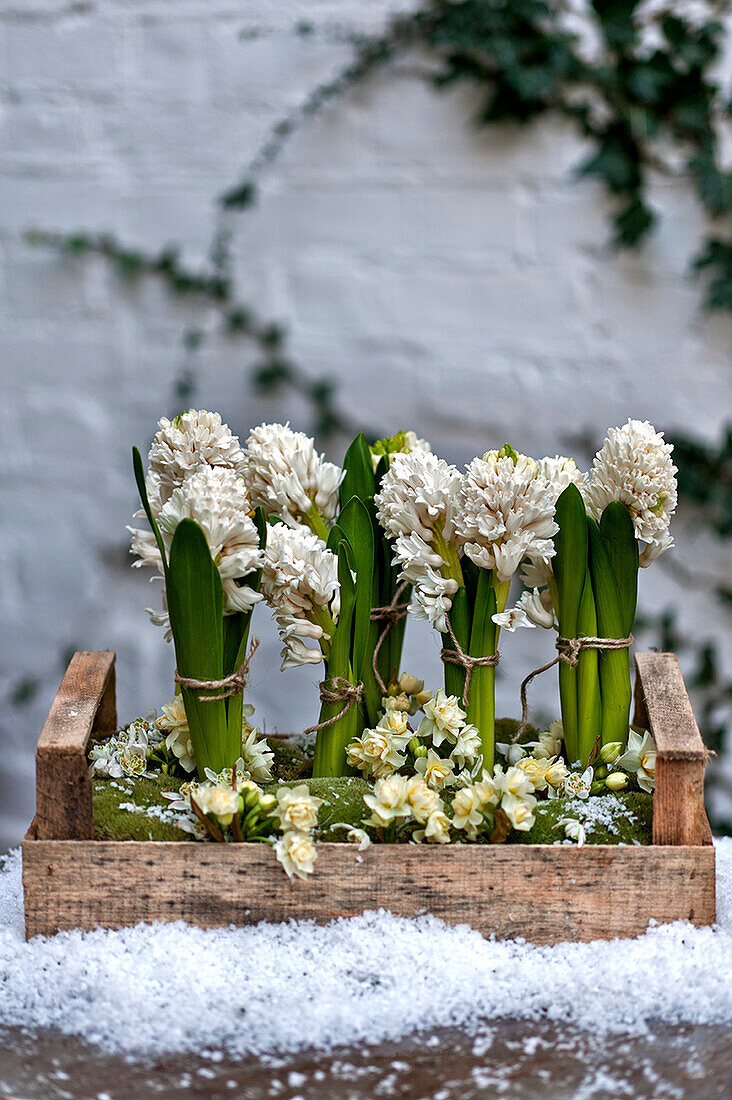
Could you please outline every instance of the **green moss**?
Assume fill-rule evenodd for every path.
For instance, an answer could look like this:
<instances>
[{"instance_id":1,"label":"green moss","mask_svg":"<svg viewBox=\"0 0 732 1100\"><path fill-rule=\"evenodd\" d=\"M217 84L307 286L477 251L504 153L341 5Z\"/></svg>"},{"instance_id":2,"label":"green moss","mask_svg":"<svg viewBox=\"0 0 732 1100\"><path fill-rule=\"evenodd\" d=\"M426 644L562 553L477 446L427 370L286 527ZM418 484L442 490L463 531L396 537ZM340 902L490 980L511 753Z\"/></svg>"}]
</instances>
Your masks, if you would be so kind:
<instances>
[{"instance_id":1,"label":"green moss","mask_svg":"<svg viewBox=\"0 0 732 1100\"><path fill-rule=\"evenodd\" d=\"M495 740L502 743L511 743L519 728L520 724L520 720L505 717L496 719L495 726ZM519 741L521 743L538 739L539 731L534 725L527 723L523 734Z\"/></svg>"},{"instance_id":2,"label":"green moss","mask_svg":"<svg viewBox=\"0 0 732 1100\"><path fill-rule=\"evenodd\" d=\"M312 772L312 759L306 759L301 747L292 741L279 738L273 738L267 742L274 755L273 768L273 774L275 778L290 781L310 776Z\"/></svg>"},{"instance_id":3,"label":"green moss","mask_svg":"<svg viewBox=\"0 0 732 1100\"><path fill-rule=\"evenodd\" d=\"M595 824L587 828L586 844L650 844L652 839L652 795L641 792L623 792L613 796L624 806L625 814L618 813L615 822L616 832L610 831L607 827ZM536 823L528 832L511 831L507 843L551 844L564 838L563 829L556 827L559 819L568 815L583 821L584 814L567 810L568 802L577 803L574 799L558 798L550 801L539 801L535 811ZM590 813L596 797L607 796L591 796L587 803Z\"/></svg>"},{"instance_id":4,"label":"green moss","mask_svg":"<svg viewBox=\"0 0 732 1100\"><path fill-rule=\"evenodd\" d=\"M114 780L94 778L93 785L94 838L101 840L168 840L179 841L191 839L189 835L171 824L145 814L120 809L120 804L133 802L142 807L165 807L166 801L162 796L163 790L178 790L183 780L160 774L151 779L141 778L133 780L122 779Z\"/></svg>"}]
</instances>

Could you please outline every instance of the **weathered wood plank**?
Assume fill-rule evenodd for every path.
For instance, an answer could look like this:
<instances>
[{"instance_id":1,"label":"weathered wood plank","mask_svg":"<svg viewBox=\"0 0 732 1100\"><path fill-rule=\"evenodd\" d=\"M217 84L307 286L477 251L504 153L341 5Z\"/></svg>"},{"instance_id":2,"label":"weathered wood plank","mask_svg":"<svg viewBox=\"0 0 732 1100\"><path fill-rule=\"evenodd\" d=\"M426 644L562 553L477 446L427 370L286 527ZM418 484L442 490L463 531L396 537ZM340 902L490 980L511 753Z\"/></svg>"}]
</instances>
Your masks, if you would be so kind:
<instances>
[{"instance_id":1,"label":"weathered wood plank","mask_svg":"<svg viewBox=\"0 0 732 1100\"><path fill-rule=\"evenodd\" d=\"M636 655L637 675L636 710L645 714L646 722L641 723L652 731L657 749L653 817L653 843L659 845L704 845L708 833L704 804L704 775L707 753L697 726L676 656L668 653L640 653Z\"/></svg>"},{"instance_id":2,"label":"weathered wood plank","mask_svg":"<svg viewBox=\"0 0 732 1100\"><path fill-rule=\"evenodd\" d=\"M429 912L451 924L467 923L485 934L504 938L521 936L538 944L642 934L651 918L663 923L683 918L701 926L715 919L714 848L583 846L477 846L421 847L409 845L373 846L362 853L346 844L319 844L315 875L308 881L290 882L267 845L211 845L153 842L24 841L23 850L27 935L49 934L59 929L129 926L141 921L182 919L204 928L297 918L324 921L383 907L398 915L411 917Z\"/></svg>"},{"instance_id":3,"label":"weathered wood plank","mask_svg":"<svg viewBox=\"0 0 732 1100\"><path fill-rule=\"evenodd\" d=\"M114 653L109 651L75 653L54 700L38 741L36 756L36 784L37 804L34 828L36 837L50 839L90 839L93 835L92 804L92 786L86 754L88 742L93 732L116 728Z\"/></svg>"}]
</instances>

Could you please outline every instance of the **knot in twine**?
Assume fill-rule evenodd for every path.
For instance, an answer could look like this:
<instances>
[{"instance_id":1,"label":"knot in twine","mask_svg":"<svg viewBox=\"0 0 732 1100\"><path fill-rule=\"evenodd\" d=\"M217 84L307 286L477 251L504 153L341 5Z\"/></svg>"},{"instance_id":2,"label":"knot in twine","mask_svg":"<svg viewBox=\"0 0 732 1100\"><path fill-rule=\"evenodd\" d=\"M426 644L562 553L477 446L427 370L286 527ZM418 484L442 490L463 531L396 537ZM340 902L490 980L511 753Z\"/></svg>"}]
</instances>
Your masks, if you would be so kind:
<instances>
[{"instance_id":1,"label":"knot in twine","mask_svg":"<svg viewBox=\"0 0 732 1100\"><path fill-rule=\"evenodd\" d=\"M327 728L340 720L354 704L361 699L363 692L363 683L354 685L344 678L335 676L319 684L321 703L331 703L344 702L345 706L335 715L329 719L307 728L303 732L307 734Z\"/></svg>"},{"instance_id":2,"label":"knot in twine","mask_svg":"<svg viewBox=\"0 0 732 1100\"><path fill-rule=\"evenodd\" d=\"M176 668L174 675L175 682L186 688L201 691L219 691L217 695L198 695L198 701L203 702L219 701L243 692L249 672L249 664L260 643L258 637L253 637L247 654L239 668L224 678L215 680L201 680L191 677L181 676Z\"/></svg>"},{"instance_id":3,"label":"knot in twine","mask_svg":"<svg viewBox=\"0 0 732 1100\"><path fill-rule=\"evenodd\" d=\"M500 655L497 651L490 655L479 657L466 654L458 642L449 619L446 624L455 649L442 648L440 656L443 663L449 663L463 667L465 671L465 681L462 699L463 705L467 707L470 682L474 668L482 667L495 667L499 664Z\"/></svg>"},{"instance_id":4,"label":"knot in twine","mask_svg":"<svg viewBox=\"0 0 732 1100\"><path fill-rule=\"evenodd\" d=\"M634 638L631 633L628 637L620 639L589 636L584 636L573 638L557 637L555 644L558 654L553 660L535 669L526 676L521 685L520 692L522 711L522 717L521 722L515 735L512 739L512 744L518 740L526 728L528 713L527 690L528 684L537 676L560 662L564 662L574 669L577 665L580 653L584 649L606 650L616 650L627 649L634 643Z\"/></svg>"},{"instance_id":5,"label":"knot in twine","mask_svg":"<svg viewBox=\"0 0 732 1100\"><path fill-rule=\"evenodd\" d=\"M408 613L409 603L398 603L409 584L406 580L397 589L391 603L385 606L372 609L370 615L371 621L384 621L386 625L380 634L373 651L372 666L374 676L383 696L387 693L387 687L384 683L377 669L377 660L380 649L391 627Z\"/></svg>"}]
</instances>

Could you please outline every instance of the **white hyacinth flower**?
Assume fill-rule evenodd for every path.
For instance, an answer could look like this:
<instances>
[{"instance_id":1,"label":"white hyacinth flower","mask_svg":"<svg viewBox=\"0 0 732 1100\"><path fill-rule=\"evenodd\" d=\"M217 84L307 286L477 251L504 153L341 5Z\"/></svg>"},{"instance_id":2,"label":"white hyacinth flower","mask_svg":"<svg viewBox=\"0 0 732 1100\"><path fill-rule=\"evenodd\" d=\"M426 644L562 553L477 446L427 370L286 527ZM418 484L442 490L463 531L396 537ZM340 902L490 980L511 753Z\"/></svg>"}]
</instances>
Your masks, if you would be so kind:
<instances>
[{"instance_id":1,"label":"white hyacinth flower","mask_svg":"<svg viewBox=\"0 0 732 1100\"><path fill-rule=\"evenodd\" d=\"M320 535L334 517L338 506L338 489L345 473L340 467L325 460L324 456L316 451L314 440L301 432L295 431L287 424L262 424L252 430L246 442L246 466L245 477L253 504L262 506L267 514L277 516L290 526L313 525Z\"/></svg>"},{"instance_id":2,"label":"white hyacinth flower","mask_svg":"<svg viewBox=\"0 0 732 1100\"><path fill-rule=\"evenodd\" d=\"M174 490L158 514L158 526L168 555L178 524L185 518L191 518L201 527L221 579L224 596L224 613L249 612L263 597L248 585L236 583L261 568L262 562L258 533L250 514L251 506L243 480L228 468L203 465ZM154 538L150 532L132 531L132 551L141 557L136 566L147 565L155 567L162 575L162 561ZM161 621L168 616L157 616Z\"/></svg>"},{"instance_id":3,"label":"white hyacinth flower","mask_svg":"<svg viewBox=\"0 0 732 1100\"><path fill-rule=\"evenodd\" d=\"M619 501L626 506L632 518L637 540L641 543L640 564L646 566L673 544L669 532L669 523L677 504L677 469L671 459L673 448L649 422L629 419L623 427L610 429L602 446L595 456L590 484L587 495L589 509L598 520L605 507L612 501Z\"/></svg>"},{"instance_id":4,"label":"white hyacinth flower","mask_svg":"<svg viewBox=\"0 0 732 1100\"><path fill-rule=\"evenodd\" d=\"M339 604L338 558L317 536L303 527L291 528L281 522L268 527L262 574L261 589L264 597L273 610L281 638L284 643L282 669L323 660L322 649L305 645L306 641L329 642Z\"/></svg>"},{"instance_id":5,"label":"white hyacinth flower","mask_svg":"<svg viewBox=\"0 0 732 1100\"><path fill-rule=\"evenodd\" d=\"M516 607L524 612L532 624L547 629L556 628L556 622L552 605L550 592L545 588L541 589L535 587L532 591L526 590L517 602Z\"/></svg>"},{"instance_id":6,"label":"white hyacinth flower","mask_svg":"<svg viewBox=\"0 0 732 1100\"><path fill-rule=\"evenodd\" d=\"M493 615L492 620L496 625L510 632L514 632L517 628L535 628L536 624L531 619L524 608L517 604L516 606L499 613Z\"/></svg>"},{"instance_id":7,"label":"white hyacinth flower","mask_svg":"<svg viewBox=\"0 0 732 1100\"><path fill-rule=\"evenodd\" d=\"M416 451L406 454L400 453L392 457L389 469L383 477L379 493L375 497L377 516L388 537L395 539L399 536L418 535L428 545L433 544L435 532L442 533L447 540L451 538L455 504L461 480L458 469L430 452Z\"/></svg>"},{"instance_id":8,"label":"white hyacinth flower","mask_svg":"<svg viewBox=\"0 0 732 1100\"><path fill-rule=\"evenodd\" d=\"M161 418L149 452L148 491L151 506L155 515L184 481L203 466L222 467L230 469L242 477L244 466L245 456L238 439L222 421L219 414L201 410L189 410L170 420Z\"/></svg>"},{"instance_id":9,"label":"white hyacinth flower","mask_svg":"<svg viewBox=\"0 0 732 1100\"><path fill-rule=\"evenodd\" d=\"M479 567L495 571L499 584L505 584L509 581L525 557L548 560L555 554L552 539L558 528L554 520L554 506L550 483L540 473L537 463L526 456L504 449L491 451L471 462L462 481L455 526L465 553Z\"/></svg>"},{"instance_id":10,"label":"white hyacinth flower","mask_svg":"<svg viewBox=\"0 0 732 1100\"><path fill-rule=\"evenodd\" d=\"M651 732L640 733L630 728L628 736L628 743L626 752L615 761L616 767L621 768L628 773L635 774L639 787L646 792L654 791L655 782L656 746Z\"/></svg>"}]
</instances>

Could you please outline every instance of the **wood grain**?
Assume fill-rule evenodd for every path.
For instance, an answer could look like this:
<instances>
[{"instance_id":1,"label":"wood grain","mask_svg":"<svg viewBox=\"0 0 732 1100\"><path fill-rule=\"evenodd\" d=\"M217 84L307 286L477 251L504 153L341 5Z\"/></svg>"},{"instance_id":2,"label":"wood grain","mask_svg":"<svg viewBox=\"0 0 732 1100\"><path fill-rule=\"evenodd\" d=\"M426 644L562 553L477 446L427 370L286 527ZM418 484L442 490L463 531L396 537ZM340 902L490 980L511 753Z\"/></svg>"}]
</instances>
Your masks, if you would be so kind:
<instances>
[{"instance_id":1,"label":"wood grain","mask_svg":"<svg viewBox=\"0 0 732 1100\"><path fill-rule=\"evenodd\" d=\"M39 738L36 755L36 813L33 826L35 837L47 839L91 839L93 835L92 786L86 751L92 733L113 730L116 726L115 681L114 669L115 654L109 651L77 652L73 657L65 674Z\"/></svg>"},{"instance_id":2,"label":"wood grain","mask_svg":"<svg viewBox=\"0 0 732 1100\"><path fill-rule=\"evenodd\" d=\"M481 932L504 938L521 936L538 944L642 934L651 918L662 923L682 918L701 925L714 921L714 850L710 848L585 846L457 846L426 848L411 845L373 846L361 853L346 844L320 844L313 879L290 882L268 845L200 845L169 842L29 841L22 846L27 935L50 934L59 929L129 926L141 921L182 919L204 928L297 918L324 921L382 907L401 917L431 913L451 924L467 923Z\"/></svg>"},{"instance_id":3,"label":"wood grain","mask_svg":"<svg viewBox=\"0 0 732 1100\"><path fill-rule=\"evenodd\" d=\"M702 845L708 842L708 826L704 805L704 775L707 753L697 726L676 655L668 653L638 653L636 657L636 713L646 718L642 725L651 730L657 747L653 816L653 843L660 845Z\"/></svg>"}]
</instances>

